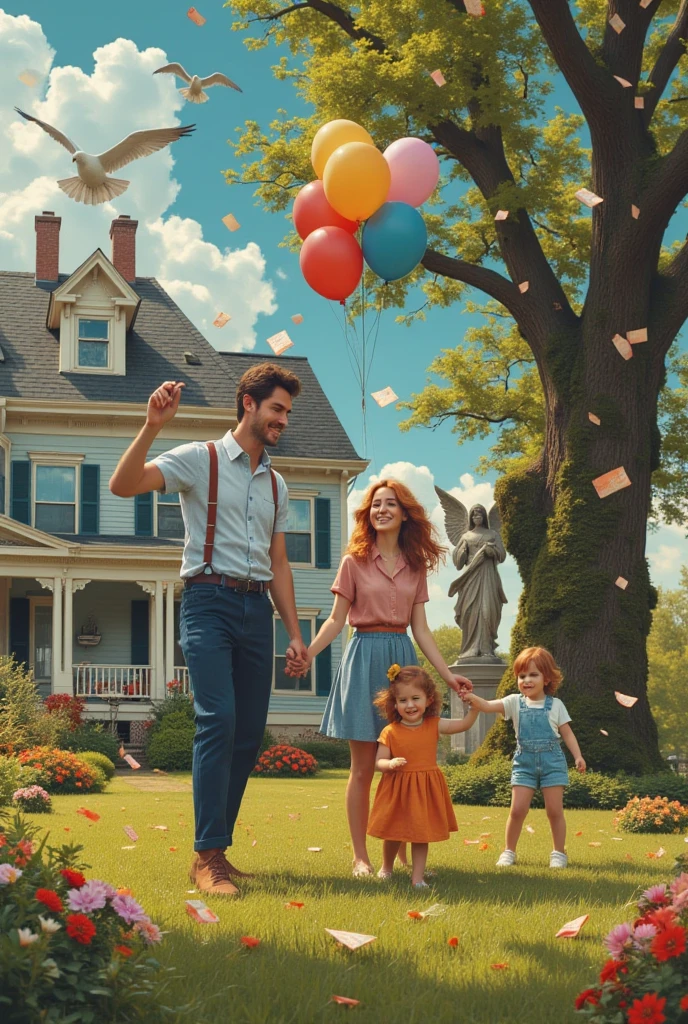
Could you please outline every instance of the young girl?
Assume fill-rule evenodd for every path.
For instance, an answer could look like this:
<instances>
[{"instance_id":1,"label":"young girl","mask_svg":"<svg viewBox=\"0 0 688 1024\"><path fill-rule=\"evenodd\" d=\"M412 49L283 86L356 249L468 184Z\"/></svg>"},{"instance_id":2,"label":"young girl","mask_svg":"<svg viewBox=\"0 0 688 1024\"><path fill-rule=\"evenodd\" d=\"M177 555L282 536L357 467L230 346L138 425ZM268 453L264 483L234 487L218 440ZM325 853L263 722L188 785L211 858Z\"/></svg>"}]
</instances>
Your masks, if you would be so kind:
<instances>
[{"instance_id":1,"label":"young girl","mask_svg":"<svg viewBox=\"0 0 688 1024\"><path fill-rule=\"evenodd\" d=\"M346 807L353 848L353 873L357 877L374 873L365 846L378 736L384 723L373 704L373 697L390 664L418 664L413 644L407 633L409 625L420 650L449 686L460 692L472 686L464 676L453 676L440 654L426 620L425 604L428 600L427 573L436 569L444 552L423 507L405 485L390 479L372 484L354 515L355 527L332 588L335 595L333 610L309 648L306 671L313 658L337 637L347 621L355 630L346 648L331 689L321 727L323 734L350 741L351 769L346 795ZM302 672L298 666L293 669L287 671Z\"/></svg>"},{"instance_id":2,"label":"young girl","mask_svg":"<svg viewBox=\"0 0 688 1024\"><path fill-rule=\"evenodd\" d=\"M560 743L562 738L572 755L578 771L585 772L586 766L575 736L569 724L571 720L563 703L553 696L562 681L562 674L550 653L542 647L532 647L521 651L513 666L520 694L510 694L500 700L487 701L470 692L461 696L474 708L484 712L501 714L513 724L517 740L511 775L512 801L506 828L505 847L497 862L497 866L510 867L516 862L516 847L535 789L541 788L552 834L553 846L549 864L551 868L565 868L569 864L565 849L566 825L563 810L563 793L568 781L568 769Z\"/></svg>"},{"instance_id":3,"label":"young girl","mask_svg":"<svg viewBox=\"0 0 688 1024\"><path fill-rule=\"evenodd\" d=\"M400 843L412 843L412 883L417 888L427 887L424 877L429 843L448 840L450 832L457 831L457 825L446 780L436 761L438 736L467 731L477 719L478 711L473 707L462 720L440 719L441 698L431 677L418 666L401 667L395 663L388 671L389 688L379 692L374 702L390 723L380 733L375 766L382 772L368 826L368 835L383 839L383 863L377 877L390 879Z\"/></svg>"}]
</instances>

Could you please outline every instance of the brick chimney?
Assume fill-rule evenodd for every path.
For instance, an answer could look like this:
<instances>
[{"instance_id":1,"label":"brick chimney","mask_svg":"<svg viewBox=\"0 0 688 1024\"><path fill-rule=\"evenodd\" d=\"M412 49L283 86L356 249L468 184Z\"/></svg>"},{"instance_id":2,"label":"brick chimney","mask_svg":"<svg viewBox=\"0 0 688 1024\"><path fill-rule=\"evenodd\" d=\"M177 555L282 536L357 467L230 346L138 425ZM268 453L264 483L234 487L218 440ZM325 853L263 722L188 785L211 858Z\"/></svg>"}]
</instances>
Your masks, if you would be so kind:
<instances>
[{"instance_id":1,"label":"brick chimney","mask_svg":"<svg viewBox=\"0 0 688 1024\"><path fill-rule=\"evenodd\" d=\"M37 282L57 282L59 271L59 235L61 223L61 218L55 216L54 211L43 211L41 215L36 215L35 220L36 242L36 265L35 278Z\"/></svg>"},{"instance_id":2,"label":"brick chimney","mask_svg":"<svg viewBox=\"0 0 688 1024\"><path fill-rule=\"evenodd\" d=\"M125 280L129 283L135 283L136 277L136 254L135 237L138 221L132 219L127 215L121 215L111 223L110 236L112 243L112 263Z\"/></svg>"}]
</instances>

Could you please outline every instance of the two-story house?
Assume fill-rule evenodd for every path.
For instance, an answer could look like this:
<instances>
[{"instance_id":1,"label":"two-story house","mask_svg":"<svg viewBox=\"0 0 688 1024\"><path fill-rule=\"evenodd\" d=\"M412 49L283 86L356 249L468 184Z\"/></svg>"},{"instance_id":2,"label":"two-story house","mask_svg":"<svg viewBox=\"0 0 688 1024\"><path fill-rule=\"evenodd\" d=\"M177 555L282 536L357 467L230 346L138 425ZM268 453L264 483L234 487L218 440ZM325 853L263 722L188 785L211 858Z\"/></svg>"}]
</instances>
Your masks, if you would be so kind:
<instances>
[{"instance_id":1,"label":"two-story house","mask_svg":"<svg viewBox=\"0 0 688 1024\"><path fill-rule=\"evenodd\" d=\"M107 483L120 457L144 421L148 396L165 379L183 380L186 384L179 413L157 438L152 456L187 441L219 438L236 423L234 399L237 381L247 367L268 357L217 352L185 316L155 279L136 277L136 222L121 214L111 225L112 259L97 249L71 274L59 274L60 218L46 211L36 217L36 272L0 272L0 654L12 653L32 669L40 693L72 693L86 698L89 716L140 724L174 678L188 688L188 675L178 640L181 549L184 531L177 495L149 494L126 500L111 495ZM281 357L302 380L302 392L273 460L290 489L290 510L287 540L304 640L309 640L331 608L330 586L347 537L346 498L350 480L365 469L306 359ZM306 679L284 676L285 632L276 615L274 680L268 723L280 734L317 728L341 649L340 642L321 655Z\"/></svg>"}]
</instances>

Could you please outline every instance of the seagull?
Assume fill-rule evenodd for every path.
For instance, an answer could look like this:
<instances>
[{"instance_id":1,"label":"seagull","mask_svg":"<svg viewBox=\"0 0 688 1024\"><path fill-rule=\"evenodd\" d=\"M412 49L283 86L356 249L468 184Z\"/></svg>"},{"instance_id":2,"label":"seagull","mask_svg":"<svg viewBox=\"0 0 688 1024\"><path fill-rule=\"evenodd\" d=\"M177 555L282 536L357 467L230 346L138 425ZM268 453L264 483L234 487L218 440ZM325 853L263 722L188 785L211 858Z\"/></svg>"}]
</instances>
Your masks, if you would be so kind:
<instances>
[{"instance_id":1,"label":"seagull","mask_svg":"<svg viewBox=\"0 0 688 1024\"><path fill-rule=\"evenodd\" d=\"M190 76L180 63L170 63L156 70L154 74L168 73L175 75L189 84L189 88L183 88L179 89L180 94L191 103L206 103L209 98L203 90L214 85L224 85L242 93L241 88L224 74L216 72L209 76L201 79L196 75Z\"/></svg>"},{"instance_id":2,"label":"seagull","mask_svg":"<svg viewBox=\"0 0 688 1024\"><path fill-rule=\"evenodd\" d=\"M88 205L97 205L122 194L131 182L122 179L107 177L108 173L117 170L134 160L151 154L194 131L195 125L169 128L149 129L134 132L107 151L98 155L90 155L82 151L60 130L15 107L16 111L25 119L36 124L72 154L72 162L76 163L78 176L56 181L58 186L70 198Z\"/></svg>"}]
</instances>

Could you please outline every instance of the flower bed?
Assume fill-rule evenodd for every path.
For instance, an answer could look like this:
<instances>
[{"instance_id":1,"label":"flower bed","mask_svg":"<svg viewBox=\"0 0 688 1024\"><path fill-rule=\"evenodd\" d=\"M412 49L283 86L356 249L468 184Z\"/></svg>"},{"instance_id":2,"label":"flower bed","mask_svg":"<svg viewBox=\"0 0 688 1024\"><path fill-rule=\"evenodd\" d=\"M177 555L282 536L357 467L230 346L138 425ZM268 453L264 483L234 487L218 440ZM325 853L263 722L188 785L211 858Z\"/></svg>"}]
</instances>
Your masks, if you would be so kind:
<instances>
[{"instance_id":1,"label":"flower bed","mask_svg":"<svg viewBox=\"0 0 688 1024\"><path fill-rule=\"evenodd\" d=\"M303 750L289 745L280 744L270 747L261 754L253 770L253 774L272 777L277 776L294 776L313 775L318 771L318 763L314 757Z\"/></svg>"},{"instance_id":2,"label":"flower bed","mask_svg":"<svg viewBox=\"0 0 688 1024\"><path fill-rule=\"evenodd\" d=\"M602 968L597 985L584 991L577 997L575 1005L580 1014L595 1024L673 1024L688 1022L688 956L686 952L688 927L688 857L684 856L678 862L680 873L670 884L654 885L642 893L637 904L638 915L634 921L617 925L604 940L610 958Z\"/></svg>"},{"instance_id":3,"label":"flower bed","mask_svg":"<svg viewBox=\"0 0 688 1024\"><path fill-rule=\"evenodd\" d=\"M162 968L151 956L149 947L161 941L161 933L128 890L118 890L103 881L86 878L76 865L77 847L53 849L36 842L37 830L18 817L0 833L0 1014L6 1023L32 1020L84 1022L150 1020L171 1019L171 1012L159 1006Z\"/></svg>"},{"instance_id":4,"label":"flower bed","mask_svg":"<svg viewBox=\"0 0 688 1024\"><path fill-rule=\"evenodd\" d=\"M632 798L614 819L615 825L623 831L641 833L678 834L688 829L688 807L682 805L676 800L670 801L665 797L658 796L654 798L645 797L641 798L636 796Z\"/></svg>"},{"instance_id":5,"label":"flower bed","mask_svg":"<svg viewBox=\"0 0 688 1024\"><path fill-rule=\"evenodd\" d=\"M33 784L39 785L50 793L83 793L89 791L98 791L103 788L104 777L100 771L68 751L43 747L36 747L19 753L18 758L24 777L29 776Z\"/></svg>"},{"instance_id":6,"label":"flower bed","mask_svg":"<svg viewBox=\"0 0 688 1024\"><path fill-rule=\"evenodd\" d=\"M50 795L40 785L33 785L28 787L16 790L12 797L13 804L20 810L29 813L48 813L52 811L52 804Z\"/></svg>"},{"instance_id":7,"label":"flower bed","mask_svg":"<svg viewBox=\"0 0 688 1024\"><path fill-rule=\"evenodd\" d=\"M83 717L86 703L83 698L75 697L68 694L51 694L44 699L45 708L49 714L58 714L63 715L68 722L71 729L75 729L83 724Z\"/></svg>"}]
</instances>

